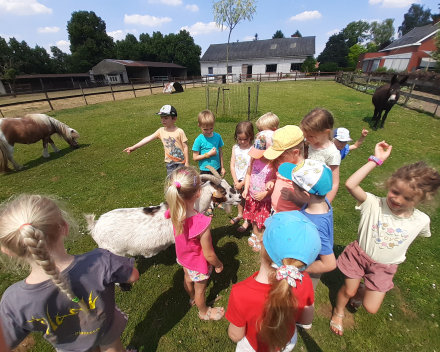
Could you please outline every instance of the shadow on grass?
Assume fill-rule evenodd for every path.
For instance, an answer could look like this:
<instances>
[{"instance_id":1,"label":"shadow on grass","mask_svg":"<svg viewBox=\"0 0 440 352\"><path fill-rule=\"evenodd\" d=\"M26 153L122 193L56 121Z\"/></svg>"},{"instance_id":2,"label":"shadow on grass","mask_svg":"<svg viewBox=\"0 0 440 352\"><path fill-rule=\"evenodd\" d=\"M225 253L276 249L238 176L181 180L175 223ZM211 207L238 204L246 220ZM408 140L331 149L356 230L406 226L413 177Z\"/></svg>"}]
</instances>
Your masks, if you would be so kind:
<instances>
[{"instance_id":1,"label":"shadow on grass","mask_svg":"<svg viewBox=\"0 0 440 352\"><path fill-rule=\"evenodd\" d=\"M323 274L321 277L321 283L328 287L329 293L329 299L333 307L336 305L337 293L344 283L346 277L341 273L339 269L336 269L328 273ZM344 250L345 246L339 245L334 245L334 253L337 258Z\"/></svg>"},{"instance_id":2,"label":"shadow on grass","mask_svg":"<svg viewBox=\"0 0 440 352\"><path fill-rule=\"evenodd\" d=\"M164 265L169 266L176 264L176 258L175 245L172 245L165 250L150 258L146 258L142 256L136 257L137 264L137 268L140 274L141 275L148 270L151 266L160 264Z\"/></svg>"},{"instance_id":3,"label":"shadow on grass","mask_svg":"<svg viewBox=\"0 0 440 352\"><path fill-rule=\"evenodd\" d=\"M306 347L307 351L312 352L321 352L323 351L315 341L304 328L297 327L298 333L301 337Z\"/></svg>"},{"instance_id":4,"label":"shadow on grass","mask_svg":"<svg viewBox=\"0 0 440 352\"><path fill-rule=\"evenodd\" d=\"M373 126L375 122L375 120L373 120L373 116L367 116L362 119L362 120L367 123L368 123L369 127L369 128L374 130L373 127Z\"/></svg>"}]
</instances>

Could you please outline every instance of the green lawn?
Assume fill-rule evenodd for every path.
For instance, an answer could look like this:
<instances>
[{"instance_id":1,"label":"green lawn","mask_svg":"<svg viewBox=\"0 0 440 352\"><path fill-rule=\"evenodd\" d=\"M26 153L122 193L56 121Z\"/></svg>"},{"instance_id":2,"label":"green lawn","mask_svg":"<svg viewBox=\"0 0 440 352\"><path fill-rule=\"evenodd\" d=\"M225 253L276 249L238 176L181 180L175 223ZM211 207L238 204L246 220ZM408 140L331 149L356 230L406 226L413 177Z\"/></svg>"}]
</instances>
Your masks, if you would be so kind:
<instances>
[{"instance_id":1,"label":"green lawn","mask_svg":"<svg viewBox=\"0 0 440 352\"><path fill-rule=\"evenodd\" d=\"M116 208L145 206L163 201L163 184L166 173L163 161L163 147L157 140L131 154L123 154L122 150L154 132L161 124L155 113L165 104L175 105L179 115L177 125L185 131L191 147L199 132L196 116L206 105L204 88L194 88L180 94L160 95L94 105L54 112L52 116L74 128L81 134L80 149L71 152L65 141L55 141L61 151L47 160L43 158L41 145L17 145L14 156L25 167L24 171L0 175L0 200L21 192L51 194L63 198L80 225L80 233L73 235L66 245L70 253L77 254L92 250L96 245L84 229L83 213L93 212L98 215ZM347 313L344 336L339 338L329 330L329 320L336 293L343 281L343 276L337 271L323 276L316 294L316 311L312 331L301 331L297 349L312 351L434 351L440 347L440 290L432 287L439 287L440 229L440 211L433 208L424 208L431 216L432 238L416 240L409 250L406 262L401 265L395 277L395 288L388 293L380 310L375 316L361 309L355 314ZM117 302L120 308L129 314L129 322L122 337L124 343L143 351L234 351L235 345L227 336L228 321L204 323L198 320L196 308L190 308L183 286L183 271L175 262L174 246L150 259L136 258L136 265L142 275L130 292L117 292ZM361 148L349 154L343 162L341 170L341 188L334 202L335 252L338 256L345 246L356 238L359 215L354 209L355 203L343 186L346 179L369 158L376 143L384 139L393 146L393 153L384 165L373 172L362 184L365 190L381 196L387 194L376 185L385 180L397 167L422 159L435 166L440 167L440 121L427 115L395 106L390 113L383 130L372 130ZM335 115L335 126L350 128L352 139L358 138L363 126L369 127L373 113L371 96L333 82L266 82L260 85L259 116L270 110L279 116L281 125L298 124L304 115L317 106L328 109ZM247 236L238 233L224 212L216 210L212 226L214 249L226 267L221 274L214 274L208 289L208 301L222 295L217 304L226 307L231 285L247 277L258 268L258 257L247 245ZM223 136L225 164L229 166L234 130L240 118L218 119L215 130ZM9 285L25 277L23 271L10 270L10 265L0 261L0 295ZM52 351L51 346L36 334L33 351ZM228 171L227 180L232 181Z\"/></svg>"}]
</instances>

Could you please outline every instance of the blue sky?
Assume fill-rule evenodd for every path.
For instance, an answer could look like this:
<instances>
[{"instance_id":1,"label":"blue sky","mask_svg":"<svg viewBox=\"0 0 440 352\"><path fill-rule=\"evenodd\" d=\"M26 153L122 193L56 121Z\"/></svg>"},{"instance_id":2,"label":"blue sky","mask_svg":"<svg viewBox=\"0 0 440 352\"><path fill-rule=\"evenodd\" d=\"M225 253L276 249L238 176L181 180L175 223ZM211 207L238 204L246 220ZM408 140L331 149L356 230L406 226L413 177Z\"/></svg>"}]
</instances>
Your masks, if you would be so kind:
<instances>
[{"instance_id":1,"label":"blue sky","mask_svg":"<svg viewBox=\"0 0 440 352\"><path fill-rule=\"evenodd\" d=\"M127 32L138 36L142 33L151 33L157 30L165 34L178 32L182 28L187 29L194 38L195 42L202 47L202 55L211 44L223 43L227 42L228 30L222 31L213 23L212 2L204 0L131 0L125 1L117 0L69 0L0 0L0 36L4 38L14 37L20 41L25 40L32 48L37 44L48 49L52 45L56 45L65 52L69 52L68 34L66 28L72 12L81 10L93 11L106 22L107 31L115 40L124 38ZM251 40L257 32L260 39L270 39L276 30L281 30L287 38L298 29L304 36L316 36L316 55L322 51L329 36L345 27L349 22L358 20L379 21L393 17L396 30L403 20L403 16L408 10L412 3L424 4L426 8L430 8L432 13L438 13L438 0L423 1L419 0L342 0L334 1L318 0L314 1L260 0L257 4L257 12L252 21L241 22L232 32L231 41L240 41Z\"/></svg>"}]
</instances>

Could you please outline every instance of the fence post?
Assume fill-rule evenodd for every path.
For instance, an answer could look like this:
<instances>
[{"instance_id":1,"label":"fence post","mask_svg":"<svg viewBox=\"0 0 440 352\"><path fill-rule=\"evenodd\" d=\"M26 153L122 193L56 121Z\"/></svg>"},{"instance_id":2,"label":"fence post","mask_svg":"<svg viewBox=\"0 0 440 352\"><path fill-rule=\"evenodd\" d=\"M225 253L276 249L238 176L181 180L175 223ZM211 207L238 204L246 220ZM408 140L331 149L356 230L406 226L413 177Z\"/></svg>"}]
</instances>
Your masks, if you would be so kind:
<instances>
[{"instance_id":1,"label":"fence post","mask_svg":"<svg viewBox=\"0 0 440 352\"><path fill-rule=\"evenodd\" d=\"M4 117L4 116L0 108L0 113L2 117L3 119Z\"/></svg>"},{"instance_id":2,"label":"fence post","mask_svg":"<svg viewBox=\"0 0 440 352\"><path fill-rule=\"evenodd\" d=\"M405 108L409 99L409 96L407 96L403 105ZM411 86L409 94L411 94L413 90L413 88L414 88L416 84L415 83ZM434 115L435 117L435 114Z\"/></svg>"},{"instance_id":3,"label":"fence post","mask_svg":"<svg viewBox=\"0 0 440 352\"><path fill-rule=\"evenodd\" d=\"M217 101L216 104L216 115L217 115L219 100L220 91L220 87L218 87Z\"/></svg>"},{"instance_id":4,"label":"fence post","mask_svg":"<svg viewBox=\"0 0 440 352\"><path fill-rule=\"evenodd\" d=\"M165 88L164 79L162 77L163 88Z\"/></svg>"},{"instance_id":5,"label":"fence post","mask_svg":"<svg viewBox=\"0 0 440 352\"><path fill-rule=\"evenodd\" d=\"M298 71L296 71L295 78L295 82L297 79Z\"/></svg>"},{"instance_id":6,"label":"fence post","mask_svg":"<svg viewBox=\"0 0 440 352\"><path fill-rule=\"evenodd\" d=\"M112 88L112 84L110 82L109 84L113 98L114 102L115 100L115 98L114 93Z\"/></svg>"},{"instance_id":7,"label":"fence post","mask_svg":"<svg viewBox=\"0 0 440 352\"><path fill-rule=\"evenodd\" d=\"M433 117L436 117L436 115L439 105L437 104L436 108L433 114Z\"/></svg>"},{"instance_id":8,"label":"fence post","mask_svg":"<svg viewBox=\"0 0 440 352\"><path fill-rule=\"evenodd\" d=\"M260 81L261 83L262 76L261 72L260 75Z\"/></svg>"},{"instance_id":9,"label":"fence post","mask_svg":"<svg viewBox=\"0 0 440 352\"><path fill-rule=\"evenodd\" d=\"M74 82L73 77L71 77L72 85L73 83L73 88L75 88L75 86Z\"/></svg>"},{"instance_id":10,"label":"fence post","mask_svg":"<svg viewBox=\"0 0 440 352\"><path fill-rule=\"evenodd\" d=\"M259 84L257 84L257 90L256 99L256 103L255 116L259 115L258 114L258 106L259 90Z\"/></svg>"},{"instance_id":11,"label":"fence post","mask_svg":"<svg viewBox=\"0 0 440 352\"><path fill-rule=\"evenodd\" d=\"M132 88L134 95L135 99L136 97L136 95L135 90L133 85L133 81L131 79L130 83L131 81Z\"/></svg>"},{"instance_id":12,"label":"fence post","mask_svg":"<svg viewBox=\"0 0 440 352\"><path fill-rule=\"evenodd\" d=\"M42 80L40 77L40 82L42 86L42 88L45 94L47 100L52 111L53 110L54 110L49 98L47 93L44 87L44 85Z\"/></svg>"},{"instance_id":13,"label":"fence post","mask_svg":"<svg viewBox=\"0 0 440 352\"><path fill-rule=\"evenodd\" d=\"M151 80L149 82L150 95L153 95L152 91Z\"/></svg>"},{"instance_id":14,"label":"fence post","mask_svg":"<svg viewBox=\"0 0 440 352\"><path fill-rule=\"evenodd\" d=\"M226 89L222 88L223 102L223 115L225 115L225 90Z\"/></svg>"},{"instance_id":15,"label":"fence post","mask_svg":"<svg viewBox=\"0 0 440 352\"><path fill-rule=\"evenodd\" d=\"M207 105L206 109L209 110L209 85L206 85L206 91L207 101Z\"/></svg>"},{"instance_id":16,"label":"fence post","mask_svg":"<svg viewBox=\"0 0 440 352\"><path fill-rule=\"evenodd\" d=\"M193 89L195 86L194 75L193 77L192 75L193 85Z\"/></svg>"},{"instance_id":17,"label":"fence post","mask_svg":"<svg viewBox=\"0 0 440 352\"><path fill-rule=\"evenodd\" d=\"M250 119L250 108L251 92L251 88L249 85L248 90L248 122Z\"/></svg>"},{"instance_id":18,"label":"fence post","mask_svg":"<svg viewBox=\"0 0 440 352\"><path fill-rule=\"evenodd\" d=\"M83 97L85 101L86 105L88 105L85 95L83 91L83 89L81 85L81 83L79 83L79 86L81 90Z\"/></svg>"}]
</instances>

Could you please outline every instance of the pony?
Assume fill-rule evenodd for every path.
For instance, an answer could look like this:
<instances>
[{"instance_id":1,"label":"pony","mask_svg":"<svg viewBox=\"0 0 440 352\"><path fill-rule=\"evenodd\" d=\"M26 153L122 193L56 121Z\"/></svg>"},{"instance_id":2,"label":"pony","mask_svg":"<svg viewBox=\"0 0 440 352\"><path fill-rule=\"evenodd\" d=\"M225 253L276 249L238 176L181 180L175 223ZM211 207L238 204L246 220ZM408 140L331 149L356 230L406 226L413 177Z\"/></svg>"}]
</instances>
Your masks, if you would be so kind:
<instances>
[{"instance_id":1,"label":"pony","mask_svg":"<svg viewBox=\"0 0 440 352\"><path fill-rule=\"evenodd\" d=\"M380 86L373 95L372 102L375 108L374 111L373 121L375 121L373 128L377 128L378 123L381 118L382 113L385 109L385 113L382 118L381 128L384 128L384 124L388 114L391 109L394 105L399 99L400 95L400 86L406 82L409 76L405 76L402 80L398 81L397 76L398 75L394 75L391 80L391 83Z\"/></svg>"},{"instance_id":2,"label":"pony","mask_svg":"<svg viewBox=\"0 0 440 352\"><path fill-rule=\"evenodd\" d=\"M47 146L50 142L54 152L59 152L59 150L55 145L51 137L52 134L56 133L66 141L71 147L75 149L79 148L78 143L76 140L79 136L78 132L65 124L45 114L28 114L23 117L17 118L0 118L0 172L12 171L8 167L8 160L11 162L15 170L20 170L24 167L18 164L13 157L14 146L16 143L25 144L31 144L43 140L43 157L48 158L50 157Z\"/></svg>"}]
</instances>

